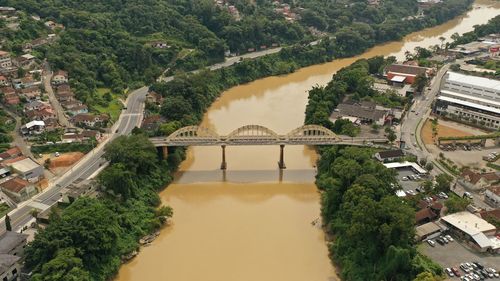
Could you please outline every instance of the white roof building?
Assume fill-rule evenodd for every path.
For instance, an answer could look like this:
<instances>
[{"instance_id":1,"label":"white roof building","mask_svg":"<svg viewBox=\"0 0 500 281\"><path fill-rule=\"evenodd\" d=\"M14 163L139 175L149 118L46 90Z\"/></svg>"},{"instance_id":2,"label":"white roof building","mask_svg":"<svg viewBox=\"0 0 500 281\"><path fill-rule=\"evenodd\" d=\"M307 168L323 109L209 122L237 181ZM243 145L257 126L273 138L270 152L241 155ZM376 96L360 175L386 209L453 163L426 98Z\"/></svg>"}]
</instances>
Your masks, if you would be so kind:
<instances>
[{"instance_id":1,"label":"white roof building","mask_svg":"<svg viewBox=\"0 0 500 281\"><path fill-rule=\"evenodd\" d=\"M426 174L427 172L428 171L424 169L414 162L405 161L403 162L398 162L386 163L382 164L387 168L392 169L402 168L406 168L409 167L414 169L417 172L421 174Z\"/></svg>"},{"instance_id":2,"label":"white roof building","mask_svg":"<svg viewBox=\"0 0 500 281\"><path fill-rule=\"evenodd\" d=\"M45 126L45 125L44 121L35 120L30 122L29 122L25 124L25 127L28 129L32 128L30 127L39 126Z\"/></svg>"}]
</instances>

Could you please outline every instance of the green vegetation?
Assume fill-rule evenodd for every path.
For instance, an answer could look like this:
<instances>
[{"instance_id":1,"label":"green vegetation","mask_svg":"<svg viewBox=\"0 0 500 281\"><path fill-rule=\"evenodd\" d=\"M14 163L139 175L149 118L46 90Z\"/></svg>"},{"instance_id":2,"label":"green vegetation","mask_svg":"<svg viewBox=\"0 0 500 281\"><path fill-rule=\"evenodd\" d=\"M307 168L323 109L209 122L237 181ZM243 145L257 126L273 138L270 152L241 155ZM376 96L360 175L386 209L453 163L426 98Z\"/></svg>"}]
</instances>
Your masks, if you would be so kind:
<instances>
[{"instance_id":1,"label":"green vegetation","mask_svg":"<svg viewBox=\"0 0 500 281\"><path fill-rule=\"evenodd\" d=\"M373 88L373 79L371 75L381 73L385 66L394 62L395 58L389 58L385 59L380 56L367 59L362 59L357 61L351 65L338 71L327 85L323 87L318 86L309 91L309 101L306 110L305 124L316 124L324 126L340 134L355 135L356 131L348 131L338 124L333 124L329 119L330 114L334 111L335 107L348 95L354 100L381 100L382 94ZM344 123L344 121L336 121L335 123L339 122ZM386 98L391 99L392 95ZM396 136L391 134L392 137Z\"/></svg>"},{"instance_id":2,"label":"green vegetation","mask_svg":"<svg viewBox=\"0 0 500 281\"><path fill-rule=\"evenodd\" d=\"M139 238L159 228L173 214L169 207L159 207L160 201L157 192L171 181L171 175L182 157L182 150L175 152L166 160L158 160L155 147L142 135L133 135L128 137L122 136L116 139L105 148L105 157L111 164L98 177L103 195L98 198L81 197L64 210L60 216L54 212L47 228L40 230L34 241L30 243L26 249L26 266L34 271L33 280L71 280L103 280L107 280L116 273L121 263L121 257L137 249ZM115 184L117 180L121 185Z\"/></svg>"},{"instance_id":3,"label":"green vegetation","mask_svg":"<svg viewBox=\"0 0 500 281\"><path fill-rule=\"evenodd\" d=\"M371 157L375 150L350 147L326 147L321 149L316 184L322 191L322 204L321 213L327 232L336 237L330 247L331 258L340 265L343 280L412 280L419 274L426 271L435 276L439 276L443 273L441 268L428 259L418 254L414 242L415 229L414 225L415 211L411 206L395 196L390 184L396 184L395 172L386 168Z\"/></svg>"},{"instance_id":4,"label":"green vegetation","mask_svg":"<svg viewBox=\"0 0 500 281\"><path fill-rule=\"evenodd\" d=\"M91 142L86 142L80 143L76 142L72 143L61 143L46 145L35 145L31 146L31 150L33 154L43 154L59 152L59 153L74 152L81 152L85 154L92 150L95 147L96 143L95 141Z\"/></svg>"},{"instance_id":5,"label":"green vegetation","mask_svg":"<svg viewBox=\"0 0 500 281\"><path fill-rule=\"evenodd\" d=\"M471 200L467 198L462 198L451 193L449 199L445 201L445 205L447 209L447 213L449 214L458 212L463 211L465 211L467 206L471 203Z\"/></svg>"},{"instance_id":6,"label":"green vegetation","mask_svg":"<svg viewBox=\"0 0 500 281\"><path fill-rule=\"evenodd\" d=\"M14 130L15 126L15 121L9 116L7 114L3 109L0 109L0 152L2 152L10 148L10 143L11 143L13 139L10 133Z\"/></svg>"},{"instance_id":7,"label":"green vegetation","mask_svg":"<svg viewBox=\"0 0 500 281\"><path fill-rule=\"evenodd\" d=\"M122 93L112 93L110 89L106 88L97 88L97 94L98 98L91 106L91 110L97 111L98 113L105 114L109 116L111 121L114 122L118 119L122 109L123 105L120 99L125 99L125 95Z\"/></svg>"},{"instance_id":8,"label":"green vegetation","mask_svg":"<svg viewBox=\"0 0 500 281\"><path fill-rule=\"evenodd\" d=\"M479 38L493 33L497 33L500 28L500 14L490 20L487 24L479 25L474 26L474 30L460 35L456 32L452 37L453 41L449 47L455 47L456 45L469 43L470 42L475 41Z\"/></svg>"},{"instance_id":9,"label":"green vegetation","mask_svg":"<svg viewBox=\"0 0 500 281\"><path fill-rule=\"evenodd\" d=\"M476 140L491 139L500 138L500 133L494 133L492 134L481 135L461 136L441 137L438 138L439 141L461 140Z\"/></svg>"},{"instance_id":10,"label":"green vegetation","mask_svg":"<svg viewBox=\"0 0 500 281\"><path fill-rule=\"evenodd\" d=\"M500 165L498 165L494 163L489 162L485 164L487 165L486 166L490 168L494 169L498 171L500 171Z\"/></svg>"},{"instance_id":11,"label":"green vegetation","mask_svg":"<svg viewBox=\"0 0 500 281\"><path fill-rule=\"evenodd\" d=\"M0 206L0 217L4 217L10 210L10 207L5 203L1 203Z\"/></svg>"}]
</instances>

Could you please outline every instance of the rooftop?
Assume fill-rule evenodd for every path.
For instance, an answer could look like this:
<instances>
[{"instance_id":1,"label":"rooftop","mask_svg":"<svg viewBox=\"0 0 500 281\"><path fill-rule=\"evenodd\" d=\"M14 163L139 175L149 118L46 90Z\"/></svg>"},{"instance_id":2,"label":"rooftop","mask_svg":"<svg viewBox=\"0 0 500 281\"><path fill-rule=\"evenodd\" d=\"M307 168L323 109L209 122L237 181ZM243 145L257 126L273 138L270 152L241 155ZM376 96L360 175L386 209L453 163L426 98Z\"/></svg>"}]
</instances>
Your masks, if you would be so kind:
<instances>
[{"instance_id":1,"label":"rooftop","mask_svg":"<svg viewBox=\"0 0 500 281\"><path fill-rule=\"evenodd\" d=\"M494 230L497 228L483 219L467 211L462 211L464 212L459 212L442 217L442 220L452 225L462 231L472 236L478 233L482 232L482 233Z\"/></svg>"},{"instance_id":2,"label":"rooftop","mask_svg":"<svg viewBox=\"0 0 500 281\"><path fill-rule=\"evenodd\" d=\"M18 193L24 189L25 187L29 185L29 181L28 183L27 181L17 177L13 178L0 184L1 188L6 189L14 193Z\"/></svg>"},{"instance_id":3,"label":"rooftop","mask_svg":"<svg viewBox=\"0 0 500 281\"><path fill-rule=\"evenodd\" d=\"M459 93L453 91L447 90L442 90L440 91L442 94L454 96L460 98L468 99L476 101L494 105L500 107L500 102L495 101L490 99L486 99Z\"/></svg>"},{"instance_id":4,"label":"rooftop","mask_svg":"<svg viewBox=\"0 0 500 281\"><path fill-rule=\"evenodd\" d=\"M491 186L487 188L490 191L498 196L500 196L500 186L496 185L498 186Z\"/></svg>"},{"instance_id":5,"label":"rooftop","mask_svg":"<svg viewBox=\"0 0 500 281\"><path fill-rule=\"evenodd\" d=\"M500 114L500 109L479 104L471 102L453 98L443 96L439 96L438 99L444 101L461 105L477 109L494 113L499 114Z\"/></svg>"},{"instance_id":6,"label":"rooftop","mask_svg":"<svg viewBox=\"0 0 500 281\"><path fill-rule=\"evenodd\" d=\"M405 155L403 151L400 149L396 149L398 150L390 150L382 151L378 152L378 154L382 159L387 158L391 158L402 157Z\"/></svg>"},{"instance_id":7,"label":"rooftop","mask_svg":"<svg viewBox=\"0 0 500 281\"><path fill-rule=\"evenodd\" d=\"M353 104L343 103L338 105L336 109L332 114L332 118L336 118L347 115L371 120L379 120L385 116L386 112L387 111L373 109L362 106L358 104Z\"/></svg>"},{"instance_id":8,"label":"rooftop","mask_svg":"<svg viewBox=\"0 0 500 281\"><path fill-rule=\"evenodd\" d=\"M11 164L12 167L16 170L22 173L27 172L28 172L39 167L40 165L35 162L31 159L29 158L27 158L22 160Z\"/></svg>"},{"instance_id":9,"label":"rooftop","mask_svg":"<svg viewBox=\"0 0 500 281\"><path fill-rule=\"evenodd\" d=\"M415 66L409 65L398 64L394 64L389 66L388 66L386 70L388 72L399 73L408 75L412 75L425 74L428 69L424 67Z\"/></svg>"},{"instance_id":10,"label":"rooftop","mask_svg":"<svg viewBox=\"0 0 500 281\"><path fill-rule=\"evenodd\" d=\"M448 72L446 76L446 80L455 82L463 84L466 84L479 87L486 88L494 89L500 91L500 81L492 79L475 76L469 75L465 75L460 73L452 72Z\"/></svg>"},{"instance_id":11,"label":"rooftop","mask_svg":"<svg viewBox=\"0 0 500 281\"><path fill-rule=\"evenodd\" d=\"M19 261L20 257L8 254L0 254L0 274L3 274L11 268L15 263Z\"/></svg>"},{"instance_id":12,"label":"rooftop","mask_svg":"<svg viewBox=\"0 0 500 281\"><path fill-rule=\"evenodd\" d=\"M25 123L25 127L29 129L30 128L34 126L45 126L45 125L44 121L41 121L36 120L29 122L26 124Z\"/></svg>"},{"instance_id":13,"label":"rooftop","mask_svg":"<svg viewBox=\"0 0 500 281\"><path fill-rule=\"evenodd\" d=\"M6 231L5 233L0 236L0 254L6 254L10 253L10 252L21 244L25 243L25 239L26 240L28 235L15 232L11 231Z\"/></svg>"},{"instance_id":14,"label":"rooftop","mask_svg":"<svg viewBox=\"0 0 500 281\"><path fill-rule=\"evenodd\" d=\"M398 162L388 163L383 164L385 167L391 169L396 168L411 167L421 174L426 174L427 172L426 170L420 167L417 163L406 161L402 162Z\"/></svg>"}]
</instances>

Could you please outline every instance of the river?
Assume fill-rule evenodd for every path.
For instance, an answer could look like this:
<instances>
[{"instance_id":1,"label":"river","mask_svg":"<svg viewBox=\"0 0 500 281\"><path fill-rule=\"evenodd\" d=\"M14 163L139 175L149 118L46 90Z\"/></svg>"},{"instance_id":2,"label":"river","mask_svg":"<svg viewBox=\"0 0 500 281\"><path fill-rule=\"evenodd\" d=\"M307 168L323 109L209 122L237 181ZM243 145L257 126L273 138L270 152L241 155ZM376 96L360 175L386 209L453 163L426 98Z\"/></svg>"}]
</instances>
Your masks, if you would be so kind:
<instances>
[{"instance_id":1,"label":"river","mask_svg":"<svg viewBox=\"0 0 500 281\"><path fill-rule=\"evenodd\" d=\"M227 147L227 172L220 171L221 149L217 147L193 147L188 150L188 157L182 164L174 182L160 194L163 202L174 208L174 216L169 227L163 229L160 236L148 247L143 248L137 257L122 267L116 280L123 281L151 281L162 280L185 281L277 281L281 280L296 281L312 280L317 281L339 280L329 258L324 235L318 224L312 224L320 215L320 196L313 182L316 154L310 148L299 146L285 148L285 162L288 168L281 173L278 168L279 147L257 146ZM289 75L267 78L227 90L210 108L205 115L202 125L212 128L220 134L227 134L238 127L249 124L257 124L265 126L280 134L285 134L303 124L308 91L313 85L325 85L336 71L360 58L366 58L378 55L393 55L402 59L406 50L412 51L417 46L426 47L441 43L439 37L449 38L455 32L462 33L472 30L474 24L482 24L500 13L500 3L480 0L465 15L439 26L408 35L402 41L389 43L372 48L360 56L305 68Z\"/></svg>"}]
</instances>

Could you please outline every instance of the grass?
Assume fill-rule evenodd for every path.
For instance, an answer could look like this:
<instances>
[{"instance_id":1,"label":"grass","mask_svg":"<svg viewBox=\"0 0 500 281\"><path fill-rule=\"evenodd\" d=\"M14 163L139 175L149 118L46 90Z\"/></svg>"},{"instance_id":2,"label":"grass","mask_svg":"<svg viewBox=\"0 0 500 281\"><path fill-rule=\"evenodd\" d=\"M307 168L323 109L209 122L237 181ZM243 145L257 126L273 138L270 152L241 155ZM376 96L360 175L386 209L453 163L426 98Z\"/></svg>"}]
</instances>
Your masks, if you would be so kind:
<instances>
[{"instance_id":1,"label":"grass","mask_svg":"<svg viewBox=\"0 0 500 281\"><path fill-rule=\"evenodd\" d=\"M125 98L125 95L116 94L112 94L112 101L107 104L107 106L105 106L98 104L92 106L92 108L102 114L108 114L110 117L112 122L114 122L119 118L123 105L121 101L118 99L122 99ZM109 88L98 88L97 90L97 94L102 97L103 97L106 93L111 92Z\"/></svg>"}]
</instances>

